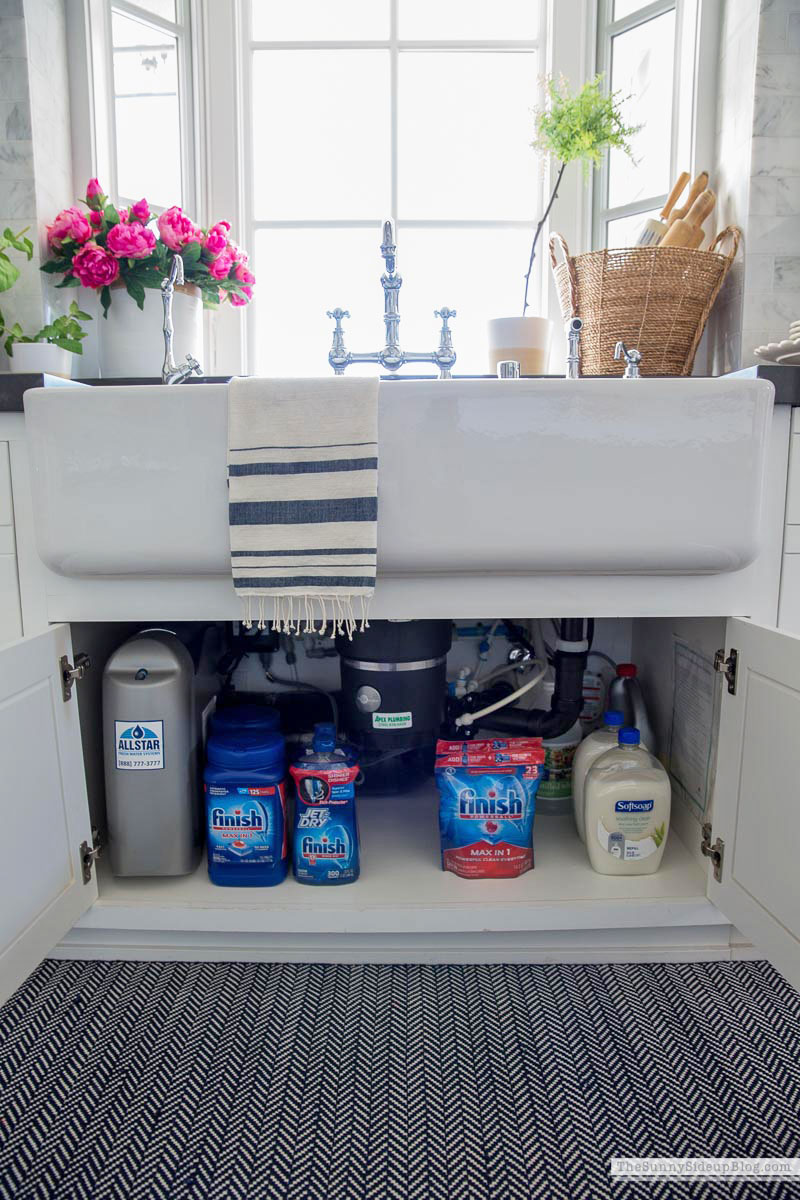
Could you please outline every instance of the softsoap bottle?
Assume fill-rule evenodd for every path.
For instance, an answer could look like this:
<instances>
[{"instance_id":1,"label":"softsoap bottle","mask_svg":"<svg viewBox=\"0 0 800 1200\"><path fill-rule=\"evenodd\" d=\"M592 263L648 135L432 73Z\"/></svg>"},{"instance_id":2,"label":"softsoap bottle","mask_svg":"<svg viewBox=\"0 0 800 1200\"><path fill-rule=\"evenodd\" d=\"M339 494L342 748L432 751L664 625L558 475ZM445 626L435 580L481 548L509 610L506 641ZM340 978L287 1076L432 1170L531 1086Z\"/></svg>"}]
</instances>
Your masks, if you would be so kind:
<instances>
[{"instance_id":1,"label":"softsoap bottle","mask_svg":"<svg viewBox=\"0 0 800 1200\"><path fill-rule=\"evenodd\" d=\"M589 770L599 757L618 745L619 730L624 724L623 713L617 710L609 710L604 713L602 727L589 734L577 748L573 761L572 772L573 812L576 829L581 840L585 842L584 803L585 782Z\"/></svg>"},{"instance_id":2,"label":"softsoap bottle","mask_svg":"<svg viewBox=\"0 0 800 1200\"><path fill-rule=\"evenodd\" d=\"M627 727L620 730L618 746L602 754L588 770L584 787L584 813L586 846L593 870L608 875L638 875L654 873L660 866L669 830L671 795L669 775L658 761L640 745L639 730Z\"/></svg>"}]
</instances>

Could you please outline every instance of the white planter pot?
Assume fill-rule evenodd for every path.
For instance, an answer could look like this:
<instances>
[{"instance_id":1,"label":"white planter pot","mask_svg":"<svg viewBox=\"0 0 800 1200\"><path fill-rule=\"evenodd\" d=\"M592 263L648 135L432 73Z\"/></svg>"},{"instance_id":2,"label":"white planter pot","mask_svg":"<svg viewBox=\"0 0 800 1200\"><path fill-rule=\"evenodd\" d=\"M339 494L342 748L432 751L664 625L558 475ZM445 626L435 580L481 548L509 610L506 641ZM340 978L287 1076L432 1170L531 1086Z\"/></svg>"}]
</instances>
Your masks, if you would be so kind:
<instances>
[{"instance_id":1,"label":"white planter pot","mask_svg":"<svg viewBox=\"0 0 800 1200\"><path fill-rule=\"evenodd\" d=\"M43 343L19 343L13 346L13 354L9 361L10 370L15 373L45 373L69 379L72 375L72 353L55 345Z\"/></svg>"},{"instance_id":2,"label":"white planter pot","mask_svg":"<svg viewBox=\"0 0 800 1200\"><path fill-rule=\"evenodd\" d=\"M163 310L161 293L153 289L147 289L143 310L139 309L123 287L111 289L112 301L106 319L101 315L95 323L97 327L100 375L103 379L126 378L148 378L160 376L164 359ZM173 352L176 360L181 363L188 353L203 363L203 308L199 289L191 286L175 289L172 312L174 329Z\"/></svg>"},{"instance_id":3,"label":"white planter pot","mask_svg":"<svg viewBox=\"0 0 800 1200\"><path fill-rule=\"evenodd\" d=\"M520 374L524 376L544 375L548 373L550 349L554 325L552 321L538 317L509 317L492 319L488 323L489 349L489 369L492 374L496 374L498 361L515 360L520 363Z\"/></svg>"}]
</instances>

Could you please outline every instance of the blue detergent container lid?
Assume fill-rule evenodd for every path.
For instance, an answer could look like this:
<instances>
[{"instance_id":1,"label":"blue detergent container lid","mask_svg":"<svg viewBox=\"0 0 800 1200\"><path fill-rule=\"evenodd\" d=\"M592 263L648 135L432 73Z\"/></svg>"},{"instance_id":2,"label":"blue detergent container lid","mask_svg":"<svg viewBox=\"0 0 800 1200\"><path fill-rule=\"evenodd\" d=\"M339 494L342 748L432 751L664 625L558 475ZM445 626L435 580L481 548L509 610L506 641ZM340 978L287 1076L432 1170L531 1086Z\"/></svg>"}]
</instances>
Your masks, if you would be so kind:
<instances>
[{"instance_id":1,"label":"blue detergent container lid","mask_svg":"<svg viewBox=\"0 0 800 1200\"><path fill-rule=\"evenodd\" d=\"M336 749L336 729L334 723L316 723L314 729L312 747L314 752L330 752Z\"/></svg>"},{"instance_id":2,"label":"blue detergent container lid","mask_svg":"<svg viewBox=\"0 0 800 1200\"><path fill-rule=\"evenodd\" d=\"M250 769L283 768L285 761L285 741L281 734L272 732L264 733L255 730L227 731L221 735L212 735L207 742L207 761L214 766L245 770Z\"/></svg>"},{"instance_id":3,"label":"blue detergent container lid","mask_svg":"<svg viewBox=\"0 0 800 1200\"><path fill-rule=\"evenodd\" d=\"M636 746L640 744L640 734L639 730L631 727L620 728L618 739L619 745L627 745Z\"/></svg>"},{"instance_id":4,"label":"blue detergent container lid","mask_svg":"<svg viewBox=\"0 0 800 1200\"><path fill-rule=\"evenodd\" d=\"M607 710L603 716L603 721L606 726L616 727L624 725L624 713L618 710Z\"/></svg>"},{"instance_id":5,"label":"blue detergent container lid","mask_svg":"<svg viewBox=\"0 0 800 1200\"><path fill-rule=\"evenodd\" d=\"M261 733L278 731L280 727L280 716L277 709L252 703L218 709L211 715L210 728L214 734L219 734L242 730L253 730Z\"/></svg>"}]
</instances>

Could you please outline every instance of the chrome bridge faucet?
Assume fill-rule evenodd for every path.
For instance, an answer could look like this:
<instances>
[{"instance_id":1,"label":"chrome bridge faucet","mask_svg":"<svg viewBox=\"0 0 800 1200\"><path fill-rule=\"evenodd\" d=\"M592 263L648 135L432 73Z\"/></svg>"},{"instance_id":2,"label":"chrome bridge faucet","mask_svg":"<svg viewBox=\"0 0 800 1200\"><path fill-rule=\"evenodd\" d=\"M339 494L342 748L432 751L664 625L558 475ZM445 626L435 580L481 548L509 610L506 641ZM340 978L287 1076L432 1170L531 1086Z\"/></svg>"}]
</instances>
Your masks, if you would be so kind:
<instances>
[{"instance_id":1,"label":"chrome bridge faucet","mask_svg":"<svg viewBox=\"0 0 800 1200\"><path fill-rule=\"evenodd\" d=\"M389 219L383 223L383 239L380 250L386 266L380 280L384 291L384 319L386 330L386 341L382 350L358 353L348 351L345 346L342 320L351 315L340 307L327 312L327 316L335 321L332 346L328 356L329 362L336 375L343 375L347 367L356 363L377 363L389 372L394 373L407 363L430 363L439 367L439 379L451 378L451 370L456 361L449 321L456 316L456 311L446 307L436 310L434 315L442 321L438 348L430 352L407 352L401 349L399 338L399 291L403 281L396 269L396 247L393 222Z\"/></svg>"},{"instance_id":2,"label":"chrome bridge faucet","mask_svg":"<svg viewBox=\"0 0 800 1200\"><path fill-rule=\"evenodd\" d=\"M162 384L170 385L180 383L194 372L198 375L202 375L202 369L198 361L190 354L186 355L185 363L177 366L173 354L173 343L174 331L172 317L172 306L175 287L184 284L183 260L180 254L175 254L171 266L169 274L161 283L163 308L163 331L165 352L161 375Z\"/></svg>"}]
</instances>

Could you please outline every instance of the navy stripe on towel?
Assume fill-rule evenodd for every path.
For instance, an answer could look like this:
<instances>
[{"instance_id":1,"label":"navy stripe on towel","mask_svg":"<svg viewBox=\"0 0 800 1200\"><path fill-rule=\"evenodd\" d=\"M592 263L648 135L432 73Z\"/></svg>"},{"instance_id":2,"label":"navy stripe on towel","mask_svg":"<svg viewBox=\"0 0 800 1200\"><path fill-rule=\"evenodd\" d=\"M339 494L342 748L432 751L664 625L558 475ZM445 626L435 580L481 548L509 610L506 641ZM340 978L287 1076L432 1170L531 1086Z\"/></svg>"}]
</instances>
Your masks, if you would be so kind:
<instances>
[{"instance_id":1,"label":"navy stripe on towel","mask_svg":"<svg viewBox=\"0 0 800 1200\"><path fill-rule=\"evenodd\" d=\"M363 458L337 459L316 461L284 462L256 462L229 466L229 476L282 475L328 472L338 472L377 469L378 462L377 457L365 457Z\"/></svg>"},{"instance_id":2,"label":"navy stripe on towel","mask_svg":"<svg viewBox=\"0 0 800 1200\"><path fill-rule=\"evenodd\" d=\"M274 445L233 447L229 448L232 453L241 452L248 452L256 450L277 450L320 449L339 448L347 446L375 446L378 444L374 441L367 441L363 442L334 443L328 444L315 444L311 443L300 445Z\"/></svg>"},{"instance_id":3,"label":"navy stripe on towel","mask_svg":"<svg viewBox=\"0 0 800 1200\"><path fill-rule=\"evenodd\" d=\"M229 519L231 525L304 524L319 523L370 521L377 521L377 496L372 496L332 499L272 501L249 501L231 502L229 506Z\"/></svg>"},{"instance_id":4,"label":"navy stripe on towel","mask_svg":"<svg viewBox=\"0 0 800 1200\"><path fill-rule=\"evenodd\" d=\"M333 555L373 555L377 553L377 547L358 548L342 547L340 548L330 548L271 550L233 550L231 554L233 558L242 557L294 557L320 555L324 556Z\"/></svg>"},{"instance_id":5,"label":"navy stripe on towel","mask_svg":"<svg viewBox=\"0 0 800 1200\"><path fill-rule=\"evenodd\" d=\"M311 587L323 592L331 588L340 587L375 587L375 575L367 576L320 576L312 575L304 576L267 578L260 576L249 578L234 578L235 589L253 589L276 588L286 589L301 587Z\"/></svg>"}]
</instances>

